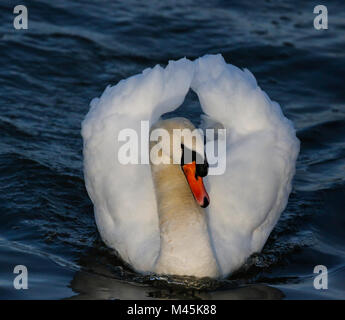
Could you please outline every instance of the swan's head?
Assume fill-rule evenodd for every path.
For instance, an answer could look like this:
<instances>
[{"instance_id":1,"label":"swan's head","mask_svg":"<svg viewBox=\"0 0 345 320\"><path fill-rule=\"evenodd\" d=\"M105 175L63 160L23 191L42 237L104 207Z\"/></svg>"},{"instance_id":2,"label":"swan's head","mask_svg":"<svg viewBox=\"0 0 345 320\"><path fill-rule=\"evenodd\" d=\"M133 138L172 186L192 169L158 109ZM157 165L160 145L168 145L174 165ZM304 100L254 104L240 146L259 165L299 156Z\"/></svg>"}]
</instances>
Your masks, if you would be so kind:
<instances>
[{"instance_id":1,"label":"swan's head","mask_svg":"<svg viewBox=\"0 0 345 320\"><path fill-rule=\"evenodd\" d=\"M151 129L150 140L150 160L152 165L179 165L187 181L195 199L200 206L204 208L208 206L210 202L209 197L204 186L203 179L208 173L208 165L204 149L204 140L200 131L188 120L184 118L173 118L171 119L158 121Z\"/></svg>"}]
</instances>

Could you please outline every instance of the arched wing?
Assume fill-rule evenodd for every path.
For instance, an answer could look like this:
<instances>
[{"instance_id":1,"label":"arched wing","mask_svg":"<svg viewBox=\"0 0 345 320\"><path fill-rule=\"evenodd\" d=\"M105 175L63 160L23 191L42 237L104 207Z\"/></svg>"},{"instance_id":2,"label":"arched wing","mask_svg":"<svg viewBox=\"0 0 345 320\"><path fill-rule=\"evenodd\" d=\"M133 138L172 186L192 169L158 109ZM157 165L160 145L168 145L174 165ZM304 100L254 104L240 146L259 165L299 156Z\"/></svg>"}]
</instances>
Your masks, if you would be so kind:
<instances>
[{"instance_id":1,"label":"arched wing","mask_svg":"<svg viewBox=\"0 0 345 320\"><path fill-rule=\"evenodd\" d=\"M84 164L84 173L87 191L94 205L96 222L103 240L109 246L116 249L123 259L139 271L144 272L151 269L159 250L159 243L158 216L150 166L149 164L131 164L123 165L118 160L119 149L123 144L118 141L119 134L125 130L136 130L140 143L141 121L148 120L153 123L164 113L172 111L182 103L190 87L194 68L193 64L185 58L175 62L171 61L165 69L159 66L145 70L140 74L121 81L113 87L107 87L101 97L93 100L89 111L82 125Z\"/></svg>"},{"instance_id":2,"label":"arched wing","mask_svg":"<svg viewBox=\"0 0 345 320\"><path fill-rule=\"evenodd\" d=\"M218 262L224 276L238 268L251 253L261 250L287 203L288 197L291 190L291 183L295 170L295 164L299 149L299 143L292 124L283 114L278 104L272 101L258 86L254 76L247 70L243 71L232 65L226 64L221 55L208 55L195 61L195 74L192 84L192 88L198 95L203 111L216 123L221 123L226 130L226 169L223 175L208 176L208 186L211 203L208 209L209 228Z\"/></svg>"}]
</instances>

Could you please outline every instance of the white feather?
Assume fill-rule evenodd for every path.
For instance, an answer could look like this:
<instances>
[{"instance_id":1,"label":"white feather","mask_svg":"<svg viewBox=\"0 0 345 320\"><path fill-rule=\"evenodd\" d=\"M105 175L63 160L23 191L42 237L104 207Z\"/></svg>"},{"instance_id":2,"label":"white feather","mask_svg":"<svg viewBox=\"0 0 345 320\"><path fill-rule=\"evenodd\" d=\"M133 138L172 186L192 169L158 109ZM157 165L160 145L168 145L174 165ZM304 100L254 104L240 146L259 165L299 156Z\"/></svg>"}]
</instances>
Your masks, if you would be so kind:
<instances>
[{"instance_id":1,"label":"white feather","mask_svg":"<svg viewBox=\"0 0 345 320\"><path fill-rule=\"evenodd\" d=\"M247 70L243 71L232 65L226 64L221 55L209 55L192 62L186 59L170 63L165 69L157 66L152 69L146 69L143 73L121 81L115 87L107 87L102 96L92 101L90 110L82 124L82 134L84 141L84 171L87 190L94 205L96 222L102 238L107 245L117 250L122 258L140 272L149 272L154 270L154 265L160 249L160 235L156 199L149 165L121 165L117 160L117 153L120 145L117 141L118 133L125 128L131 128L140 133L140 120L150 120L152 125L163 114L174 110L181 105L190 87L197 93L203 110L214 123L220 123L227 131L227 152L226 171L222 176L208 176L208 189L211 201L207 211L212 246L223 277L237 269L251 253L261 250L287 202L291 187L299 145L292 123L284 117L279 105L271 100L258 86L254 76Z\"/></svg>"},{"instance_id":2,"label":"white feather","mask_svg":"<svg viewBox=\"0 0 345 320\"><path fill-rule=\"evenodd\" d=\"M291 184L295 169L295 164L299 149L299 142L296 136L292 123L283 115L279 105L271 100L258 86L254 76L247 70L243 71L233 65L227 65L221 55L209 55L195 61L196 67L192 88L198 95L203 111L215 121L220 122L227 131L227 153L226 170L223 175L208 176L208 190L211 202L208 208L209 227L214 248L223 275L225 276L240 267L249 255L262 249L270 233L286 205L291 188Z\"/></svg>"},{"instance_id":3,"label":"white feather","mask_svg":"<svg viewBox=\"0 0 345 320\"><path fill-rule=\"evenodd\" d=\"M152 69L146 69L143 73L121 81L115 87L107 87L101 97L92 101L90 110L82 124L82 134L84 142L83 154L84 158L84 172L86 187L94 206L96 223L103 240L109 246L115 249L126 262L130 264L139 272L147 272L151 271L159 250L159 237L157 207L151 174L150 165L121 165L117 159L118 152L120 145L117 140L120 130L130 128L140 133L140 126L141 120L148 120L152 123L164 113L174 110L182 103L189 89L193 74L193 65L188 59L182 59L176 62L172 61L165 69L157 66Z\"/></svg>"}]
</instances>

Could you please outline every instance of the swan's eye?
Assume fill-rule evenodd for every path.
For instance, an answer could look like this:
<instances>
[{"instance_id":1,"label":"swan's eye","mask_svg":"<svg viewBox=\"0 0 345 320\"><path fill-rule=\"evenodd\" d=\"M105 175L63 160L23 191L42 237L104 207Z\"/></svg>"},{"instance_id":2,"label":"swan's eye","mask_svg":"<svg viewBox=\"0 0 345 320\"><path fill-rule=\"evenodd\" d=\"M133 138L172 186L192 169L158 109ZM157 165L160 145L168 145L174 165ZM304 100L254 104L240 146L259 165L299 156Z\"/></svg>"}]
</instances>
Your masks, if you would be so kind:
<instances>
[{"instance_id":1,"label":"swan's eye","mask_svg":"<svg viewBox=\"0 0 345 320\"><path fill-rule=\"evenodd\" d=\"M207 176L208 172L209 165L208 164L206 159L205 157L205 162L201 164L196 164L196 176L204 177Z\"/></svg>"},{"instance_id":2,"label":"swan's eye","mask_svg":"<svg viewBox=\"0 0 345 320\"><path fill-rule=\"evenodd\" d=\"M186 149L182 143L181 145L182 150L181 167L185 164L194 162L196 163L195 170L195 174L196 178L199 177L203 177L207 176L209 167L205 154L204 157L203 157L194 151L187 148Z\"/></svg>"}]
</instances>

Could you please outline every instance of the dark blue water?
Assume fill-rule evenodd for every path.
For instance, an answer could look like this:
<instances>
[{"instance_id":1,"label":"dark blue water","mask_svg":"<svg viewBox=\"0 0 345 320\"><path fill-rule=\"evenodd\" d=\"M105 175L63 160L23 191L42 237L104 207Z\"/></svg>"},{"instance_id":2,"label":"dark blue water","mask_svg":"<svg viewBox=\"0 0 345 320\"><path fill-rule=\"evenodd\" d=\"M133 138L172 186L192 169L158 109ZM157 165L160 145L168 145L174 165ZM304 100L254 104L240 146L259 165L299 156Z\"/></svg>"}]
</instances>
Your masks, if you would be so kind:
<instances>
[{"instance_id":1,"label":"dark blue water","mask_svg":"<svg viewBox=\"0 0 345 320\"><path fill-rule=\"evenodd\" d=\"M251 298L345 298L345 92L344 87L345 65L345 3L341 1L322 1L328 8L330 29L318 31L313 28L315 2L257 1L253 3L208 1L203 4L194 0L172 1L64 1L20 1L27 6L29 13L29 30L13 30L13 11L16 1L1 1L0 6L0 293L0 299L107 298ZM106 86L157 64L165 65L170 60L185 56L194 59L207 53L222 53L227 62L250 69L269 96L280 103L286 116L294 122L301 144L293 190L288 205L262 252L251 257L243 268L227 280L185 284L183 279L160 279L141 277L122 264L101 241L94 222L92 205L85 190L82 169L82 140L80 134L81 121L88 110L90 100L101 94ZM29 290L13 289L13 267L18 264L27 266L29 273ZM328 290L317 290L313 288L314 266L324 264L329 272ZM189 94L183 106L176 113L193 117L201 112L195 95ZM194 286L201 290L188 290Z\"/></svg>"}]
</instances>

